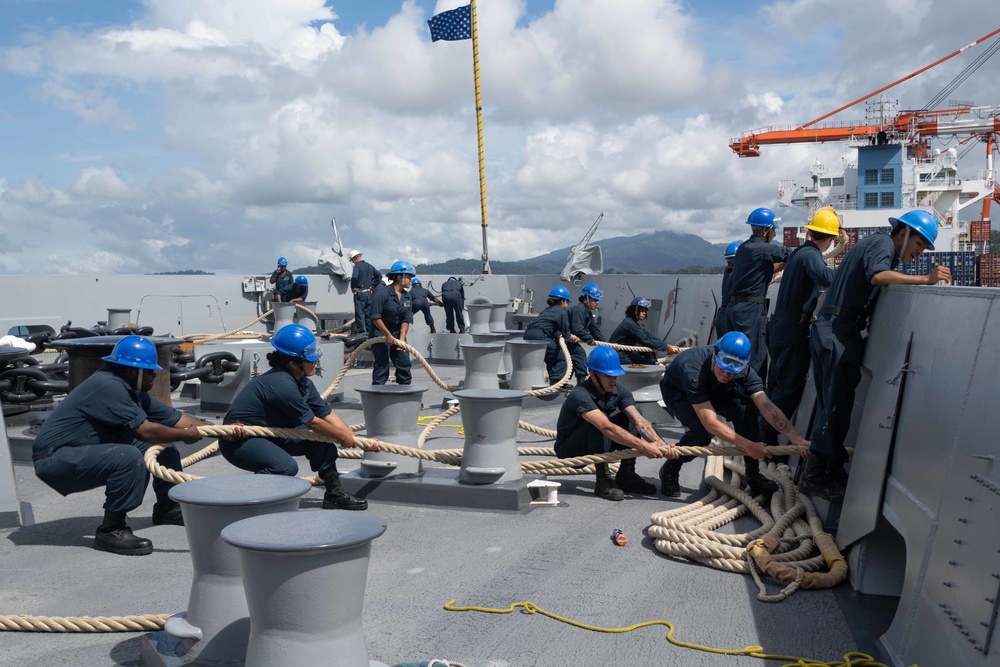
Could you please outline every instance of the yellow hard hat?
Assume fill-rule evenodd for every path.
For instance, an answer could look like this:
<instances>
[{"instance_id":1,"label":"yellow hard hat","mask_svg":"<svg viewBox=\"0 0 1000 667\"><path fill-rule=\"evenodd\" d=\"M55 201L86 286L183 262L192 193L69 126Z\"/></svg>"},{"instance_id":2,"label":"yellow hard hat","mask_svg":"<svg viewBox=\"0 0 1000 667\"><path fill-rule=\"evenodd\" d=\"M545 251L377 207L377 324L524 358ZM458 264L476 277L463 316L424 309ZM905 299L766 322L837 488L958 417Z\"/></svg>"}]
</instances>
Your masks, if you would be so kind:
<instances>
[{"instance_id":1,"label":"yellow hard hat","mask_svg":"<svg viewBox=\"0 0 1000 667\"><path fill-rule=\"evenodd\" d=\"M817 210L809 220L805 228L817 232L835 236L839 234L840 225L838 216L835 210L831 207L827 206Z\"/></svg>"}]
</instances>

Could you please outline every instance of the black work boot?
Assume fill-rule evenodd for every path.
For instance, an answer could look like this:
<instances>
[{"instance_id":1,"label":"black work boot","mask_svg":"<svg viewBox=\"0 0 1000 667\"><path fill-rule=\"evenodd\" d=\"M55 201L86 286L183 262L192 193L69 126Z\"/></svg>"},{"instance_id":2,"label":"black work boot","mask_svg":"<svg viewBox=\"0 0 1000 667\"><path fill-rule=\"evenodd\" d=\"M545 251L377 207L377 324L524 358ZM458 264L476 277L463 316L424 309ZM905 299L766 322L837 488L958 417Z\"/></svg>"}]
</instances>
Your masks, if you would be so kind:
<instances>
[{"instance_id":1,"label":"black work boot","mask_svg":"<svg viewBox=\"0 0 1000 667\"><path fill-rule=\"evenodd\" d=\"M615 483L622 491L632 493L650 495L656 493L656 486L648 482L635 472L636 462L635 457L621 460L619 469L615 477Z\"/></svg>"},{"instance_id":2,"label":"black work boot","mask_svg":"<svg viewBox=\"0 0 1000 667\"><path fill-rule=\"evenodd\" d=\"M368 509L368 504L366 500L357 498L346 491L343 487L340 480L339 473L335 468L331 468L322 477L324 481L326 489L323 499L322 508L327 509L364 510Z\"/></svg>"},{"instance_id":3,"label":"black work boot","mask_svg":"<svg viewBox=\"0 0 1000 667\"><path fill-rule=\"evenodd\" d=\"M662 464L659 473L659 477L661 484L661 491L662 495L670 497L680 497L679 474L683 462L678 459L669 459Z\"/></svg>"},{"instance_id":4,"label":"black work boot","mask_svg":"<svg viewBox=\"0 0 1000 667\"><path fill-rule=\"evenodd\" d=\"M756 497L761 495L768 497L779 490L779 486L773 481L768 479L761 474L759 468L759 461L750 457L744 457L746 478L751 496Z\"/></svg>"},{"instance_id":5,"label":"black work boot","mask_svg":"<svg viewBox=\"0 0 1000 667\"><path fill-rule=\"evenodd\" d=\"M125 513L118 513L106 511L102 525L96 531L94 542L94 549L124 555L148 555L152 553L153 546L150 540L135 536L125 521L126 517Z\"/></svg>"},{"instance_id":6,"label":"black work boot","mask_svg":"<svg viewBox=\"0 0 1000 667\"><path fill-rule=\"evenodd\" d=\"M595 476L595 487L594 491L597 496L607 500L616 501L620 501L624 499L624 492L616 485L615 480L610 477L608 470L607 463L596 463L595 466L596 471Z\"/></svg>"},{"instance_id":7,"label":"black work boot","mask_svg":"<svg viewBox=\"0 0 1000 667\"><path fill-rule=\"evenodd\" d=\"M811 496L817 496L835 503L842 502L846 489L846 480L847 476L841 464L833 463L813 452L806 462L806 466L798 486L800 493Z\"/></svg>"},{"instance_id":8,"label":"black work boot","mask_svg":"<svg viewBox=\"0 0 1000 667\"><path fill-rule=\"evenodd\" d=\"M184 524L182 511L179 503L170 499L167 494L157 494L157 500L153 507L152 518L153 525L174 525L183 526Z\"/></svg>"},{"instance_id":9,"label":"black work boot","mask_svg":"<svg viewBox=\"0 0 1000 667\"><path fill-rule=\"evenodd\" d=\"M432 324L430 327L430 332L431 334L435 334L436 332L436 330L434 326Z\"/></svg>"}]
</instances>

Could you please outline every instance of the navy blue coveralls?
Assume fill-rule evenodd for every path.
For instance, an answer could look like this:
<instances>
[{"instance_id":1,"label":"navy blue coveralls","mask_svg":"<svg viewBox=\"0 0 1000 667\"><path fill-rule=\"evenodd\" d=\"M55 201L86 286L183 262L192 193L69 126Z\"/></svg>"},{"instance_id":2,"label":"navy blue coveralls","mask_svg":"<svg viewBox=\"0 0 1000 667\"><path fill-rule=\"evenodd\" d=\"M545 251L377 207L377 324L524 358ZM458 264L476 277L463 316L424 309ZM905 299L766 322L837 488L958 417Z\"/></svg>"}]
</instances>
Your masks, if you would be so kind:
<instances>
[{"instance_id":1,"label":"navy blue coveralls","mask_svg":"<svg viewBox=\"0 0 1000 667\"><path fill-rule=\"evenodd\" d=\"M732 281L733 269L731 264L724 269L721 291L721 300L716 319L716 334L717 338L721 338L724 334L730 332L727 315L727 310L730 300L730 293Z\"/></svg>"},{"instance_id":2,"label":"navy blue coveralls","mask_svg":"<svg viewBox=\"0 0 1000 667\"><path fill-rule=\"evenodd\" d=\"M583 302L579 302L569 307L567 313L569 320L571 334L578 336L583 342L592 345L597 341L604 341L605 339L598 326L596 311L589 310ZM573 363L574 373L580 383L590 375L586 366L587 352L580 343L567 343Z\"/></svg>"},{"instance_id":3,"label":"navy blue coveralls","mask_svg":"<svg viewBox=\"0 0 1000 667\"><path fill-rule=\"evenodd\" d=\"M105 365L70 392L45 421L34 442L32 456L37 477L63 496L105 486L105 511L116 513L126 513L140 506L150 477L142 456L150 444L136 439L132 432L146 420L172 427L181 419L181 413L145 392L137 392ZM156 457L159 463L169 469L182 471L180 454L176 448L168 446ZM174 484L155 478L152 487L159 498L164 496Z\"/></svg>"},{"instance_id":4,"label":"navy blue coveralls","mask_svg":"<svg viewBox=\"0 0 1000 667\"><path fill-rule=\"evenodd\" d=\"M716 413L730 421L738 434L755 442L758 438L758 411L750 396L764 389L763 381L749 365L729 382L721 383L716 379L713 369L715 351L712 345L686 349L679 353L667 367L659 386L667 411L681 423L685 430L678 442L677 446L709 446L713 435L704 427L692 405L710 402ZM743 460L756 468L756 461L746 455ZM683 456L679 459L682 463L692 460L694 456Z\"/></svg>"},{"instance_id":5,"label":"navy blue coveralls","mask_svg":"<svg viewBox=\"0 0 1000 667\"><path fill-rule=\"evenodd\" d=\"M274 290L277 300L281 302L286 302L291 298L289 295L291 290L294 285L294 276L291 272L287 270L280 276L276 270L272 273L270 278L274 285Z\"/></svg>"},{"instance_id":6,"label":"navy blue coveralls","mask_svg":"<svg viewBox=\"0 0 1000 667\"><path fill-rule=\"evenodd\" d=\"M784 262L790 254L790 249L766 242L760 236L751 236L736 249L729 303L726 316L729 330L743 332L751 341L751 357L750 364L756 374L762 376L767 373L764 364L767 354L766 340L767 306L766 294L774 272L774 264Z\"/></svg>"},{"instance_id":7,"label":"navy blue coveralls","mask_svg":"<svg viewBox=\"0 0 1000 667\"><path fill-rule=\"evenodd\" d=\"M373 323L379 319L394 337L400 338L402 323L413 324L413 317L410 294L404 290L400 298L392 286L382 285L375 292L371 305L372 324L369 329L369 338L380 337L384 335ZM372 381L373 385L385 385L388 379L390 359L396 370L396 384L408 386L411 382L411 364L408 352L395 346L391 347L384 343L378 343L371 347L374 358Z\"/></svg>"},{"instance_id":8,"label":"navy blue coveralls","mask_svg":"<svg viewBox=\"0 0 1000 667\"><path fill-rule=\"evenodd\" d=\"M631 429L631 422L624 413L625 408L636 405L630 389L618 383L613 391L602 396L589 377L585 382L578 385L568 394L560 410L556 427L557 434L554 445L557 458L570 458L624 449L625 447L607 438L593 425L582 418L582 414L595 410L600 410L615 424L627 430Z\"/></svg>"},{"instance_id":9,"label":"navy blue coveralls","mask_svg":"<svg viewBox=\"0 0 1000 667\"><path fill-rule=\"evenodd\" d=\"M817 392L817 413L812 432L810 451L831 462L844 463L848 458L844 444L849 427L856 387L860 381L863 350L862 332L867 328L868 320L880 290L870 282L878 272L895 269L900 259L889 233L877 233L862 239L847 254L834 275L817 322L812 325L810 345L814 379Z\"/></svg>"},{"instance_id":10,"label":"navy blue coveralls","mask_svg":"<svg viewBox=\"0 0 1000 667\"><path fill-rule=\"evenodd\" d=\"M649 347L659 351L666 351L666 343L654 337L634 319L626 316L616 328L610 337L609 342L622 345ZM655 354L651 352L617 351L622 364L638 364L651 365L656 363Z\"/></svg>"},{"instance_id":11,"label":"navy blue coveralls","mask_svg":"<svg viewBox=\"0 0 1000 667\"><path fill-rule=\"evenodd\" d=\"M298 285L296 282L288 292L287 298L283 297L283 301L290 301L293 299L300 298L304 301L308 299L309 286Z\"/></svg>"},{"instance_id":12,"label":"navy blue coveralls","mask_svg":"<svg viewBox=\"0 0 1000 667\"><path fill-rule=\"evenodd\" d=\"M791 418L801 399L810 365L809 329L820 291L830 285L834 272L826 264L818 247L812 241L808 241L790 254L784 270L774 312L767 326L767 342L770 361L767 378L767 396L787 416ZM761 417L759 421L761 439L766 445L777 446L777 431Z\"/></svg>"},{"instance_id":13,"label":"navy blue coveralls","mask_svg":"<svg viewBox=\"0 0 1000 667\"><path fill-rule=\"evenodd\" d=\"M382 276L379 271L366 261L361 260L354 264L350 285L354 296L354 305L355 309L354 320L351 330L352 334L369 333L371 323L370 312L370 305L375 288L382 284Z\"/></svg>"},{"instance_id":14,"label":"navy blue coveralls","mask_svg":"<svg viewBox=\"0 0 1000 667\"><path fill-rule=\"evenodd\" d=\"M410 296L413 313L422 312L427 326L433 330L435 329L435 323L431 311L431 302L437 299L422 285L417 285L411 287L408 291Z\"/></svg>"},{"instance_id":15,"label":"navy blue coveralls","mask_svg":"<svg viewBox=\"0 0 1000 667\"><path fill-rule=\"evenodd\" d=\"M570 328L567 310L556 304L548 307L529 323L525 331L524 340L549 340L544 359L549 377L550 384L554 384L563 378L567 369L565 358L558 343L559 336L567 340L570 335Z\"/></svg>"},{"instance_id":16,"label":"navy blue coveralls","mask_svg":"<svg viewBox=\"0 0 1000 667\"><path fill-rule=\"evenodd\" d=\"M284 368L273 368L249 382L237 395L223 421L226 425L237 423L254 426L268 426L276 428L302 428L314 418L324 418L332 412L309 378L304 376L298 380ZM294 438L264 437L255 436L239 441L220 440L220 451L227 461L238 468L258 474L294 476L298 474L298 465L293 456L306 456L311 468L323 479L328 470L335 469L338 448L335 444Z\"/></svg>"},{"instance_id":17,"label":"navy blue coveralls","mask_svg":"<svg viewBox=\"0 0 1000 667\"><path fill-rule=\"evenodd\" d=\"M457 324L459 333L464 333L466 327L462 311L465 304L465 299L464 288L461 282L458 280L449 279L443 283L441 290L441 299L443 303L446 315L446 328L451 333L455 333L455 325Z\"/></svg>"}]
</instances>

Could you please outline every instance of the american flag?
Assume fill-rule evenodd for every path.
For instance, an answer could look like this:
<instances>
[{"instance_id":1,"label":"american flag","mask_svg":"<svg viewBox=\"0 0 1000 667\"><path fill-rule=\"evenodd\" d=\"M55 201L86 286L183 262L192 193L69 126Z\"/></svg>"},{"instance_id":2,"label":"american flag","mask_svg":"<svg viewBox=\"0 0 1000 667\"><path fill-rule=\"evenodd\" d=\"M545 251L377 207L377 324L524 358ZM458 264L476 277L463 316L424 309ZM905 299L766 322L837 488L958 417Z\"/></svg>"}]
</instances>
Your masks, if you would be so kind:
<instances>
[{"instance_id":1,"label":"american flag","mask_svg":"<svg viewBox=\"0 0 1000 667\"><path fill-rule=\"evenodd\" d=\"M432 42L440 40L453 41L471 39L471 5L467 5L437 14L427 21L430 30Z\"/></svg>"}]
</instances>

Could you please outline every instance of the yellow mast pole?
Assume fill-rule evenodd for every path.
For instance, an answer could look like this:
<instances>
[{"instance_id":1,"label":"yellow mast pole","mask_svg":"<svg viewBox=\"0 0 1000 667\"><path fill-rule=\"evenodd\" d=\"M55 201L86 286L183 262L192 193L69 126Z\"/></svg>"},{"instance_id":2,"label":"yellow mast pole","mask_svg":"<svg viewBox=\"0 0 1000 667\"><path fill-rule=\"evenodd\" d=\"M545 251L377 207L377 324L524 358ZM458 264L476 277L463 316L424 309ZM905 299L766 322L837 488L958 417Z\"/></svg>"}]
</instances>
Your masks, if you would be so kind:
<instances>
[{"instance_id":1,"label":"yellow mast pole","mask_svg":"<svg viewBox=\"0 0 1000 667\"><path fill-rule=\"evenodd\" d=\"M476 0L471 0L471 23L473 58L475 90L476 116L478 140L478 152L481 210L481 221L483 245L482 262L483 260L482 274L491 274L489 260L487 234L487 209L482 114L478 54L479 56L476 10Z\"/></svg>"}]
</instances>

